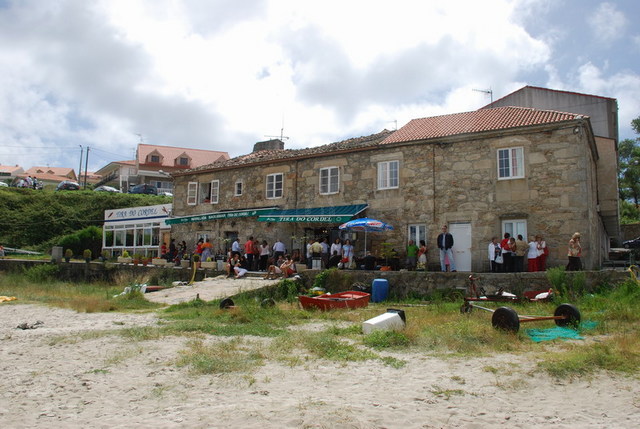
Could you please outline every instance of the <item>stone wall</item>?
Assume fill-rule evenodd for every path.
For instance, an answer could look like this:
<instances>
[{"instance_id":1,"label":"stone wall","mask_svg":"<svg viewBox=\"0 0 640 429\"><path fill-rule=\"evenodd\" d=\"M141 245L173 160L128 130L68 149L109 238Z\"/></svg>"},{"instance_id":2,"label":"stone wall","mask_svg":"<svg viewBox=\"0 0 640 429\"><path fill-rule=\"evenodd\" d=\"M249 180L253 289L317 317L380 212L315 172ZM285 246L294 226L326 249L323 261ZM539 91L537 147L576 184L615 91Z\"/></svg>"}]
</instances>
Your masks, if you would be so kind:
<instances>
[{"instance_id":1,"label":"stone wall","mask_svg":"<svg viewBox=\"0 0 640 429\"><path fill-rule=\"evenodd\" d=\"M355 270L339 271L335 270L329 277L326 288L330 292L338 292L351 289L354 283L362 283L370 286L374 279L386 279L389 284L390 299L427 298L437 290L462 296L468 284L468 273L410 272L406 271L396 272L366 271ZM154 277L172 280L189 281L192 273L190 269L174 268L147 267L130 265L73 262L59 264L61 280L74 281L104 280L111 281L125 277L146 279ZM481 274L478 283L490 293L500 287L519 296L526 290L546 290L552 286L543 272L535 273ZM614 285L629 278L629 274L622 270L602 270L600 271L586 271L586 289L590 291L602 284ZM0 271L9 271L22 272L23 268L50 263L43 261L28 261L8 259L0 259ZM313 287L315 276L321 271L313 270L306 270L300 273L301 280L307 289ZM217 271L198 269L196 275L196 281L221 274ZM575 273L567 272L567 276L570 282Z\"/></svg>"},{"instance_id":2,"label":"stone wall","mask_svg":"<svg viewBox=\"0 0 640 429\"><path fill-rule=\"evenodd\" d=\"M425 298L431 295L436 291L442 291L460 296L464 294L468 285L468 274L458 273L394 272L357 271L340 271L338 275L345 279L328 279L326 290L333 293L351 289L348 284L361 283L371 286L374 279L386 279L389 284L389 295L391 299ZM501 288L522 297L523 291L546 290L552 287L544 272L536 273L511 273L499 274L489 273L480 275L476 285L483 287L489 294ZM626 271L616 270L603 270L582 272L586 275L586 291L593 291L599 285L614 285L624 281L630 277ZM311 288L318 271L306 271L301 274L306 287ZM570 285L576 272L567 272L567 280Z\"/></svg>"}]
</instances>

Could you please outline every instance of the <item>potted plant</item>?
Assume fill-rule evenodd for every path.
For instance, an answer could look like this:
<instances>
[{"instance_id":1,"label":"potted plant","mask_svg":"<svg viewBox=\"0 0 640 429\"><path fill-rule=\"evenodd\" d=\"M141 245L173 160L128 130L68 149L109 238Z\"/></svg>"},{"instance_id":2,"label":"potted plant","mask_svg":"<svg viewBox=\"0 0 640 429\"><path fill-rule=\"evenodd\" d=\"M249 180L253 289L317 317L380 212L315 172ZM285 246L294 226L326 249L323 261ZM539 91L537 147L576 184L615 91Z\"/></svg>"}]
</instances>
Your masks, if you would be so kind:
<instances>
[{"instance_id":1,"label":"potted plant","mask_svg":"<svg viewBox=\"0 0 640 429\"><path fill-rule=\"evenodd\" d=\"M71 258L73 257L73 251L70 249L66 249L64 254L65 262L69 263Z\"/></svg>"},{"instance_id":2,"label":"potted plant","mask_svg":"<svg viewBox=\"0 0 640 429\"><path fill-rule=\"evenodd\" d=\"M381 256L386 259L385 260L385 265L380 268L381 271L390 271L393 269L392 268L389 263L389 259L397 256L397 252L392 248L393 244L391 243L384 242L383 244L382 242Z\"/></svg>"},{"instance_id":3,"label":"potted plant","mask_svg":"<svg viewBox=\"0 0 640 429\"><path fill-rule=\"evenodd\" d=\"M142 256L140 260L143 266L147 266L150 260L151 259L145 256Z\"/></svg>"},{"instance_id":4,"label":"potted plant","mask_svg":"<svg viewBox=\"0 0 640 429\"><path fill-rule=\"evenodd\" d=\"M127 264L132 262L132 258L130 256L129 252L125 250L125 252L124 250L121 257L120 255L117 259L117 262Z\"/></svg>"},{"instance_id":5,"label":"potted plant","mask_svg":"<svg viewBox=\"0 0 640 429\"><path fill-rule=\"evenodd\" d=\"M142 256L141 254L137 253L133 255L133 261L132 261L134 265L138 265L141 261L143 257Z\"/></svg>"},{"instance_id":6,"label":"potted plant","mask_svg":"<svg viewBox=\"0 0 640 429\"><path fill-rule=\"evenodd\" d=\"M183 258L180 262L180 266L184 268L188 268L190 265L190 255L189 255L185 253L185 254Z\"/></svg>"},{"instance_id":7,"label":"potted plant","mask_svg":"<svg viewBox=\"0 0 640 429\"><path fill-rule=\"evenodd\" d=\"M83 257L86 263L90 263L92 258L92 251L89 249L85 249L83 252Z\"/></svg>"},{"instance_id":8,"label":"potted plant","mask_svg":"<svg viewBox=\"0 0 640 429\"><path fill-rule=\"evenodd\" d=\"M166 265L167 262L166 259L162 258L154 257L153 259L152 257L151 263L154 265L161 266Z\"/></svg>"},{"instance_id":9,"label":"potted plant","mask_svg":"<svg viewBox=\"0 0 640 429\"><path fill-rule=\"evenodd\" d=\"M103 250L100 257L102 262L104 263L108 260L110 255L108 251L107 250Z\"/></svg>"},{"instance_id":10,"label":"potted plant","mask_svg":"<svg viewBox=\"0 0 640 429\"><path fill-rule=\"evenodd\" d=\"M201 268L216 269L217 267L217 263L210 257L208 257L206 261L202 261L201 264Z\"/></svg>"}]
</instances>

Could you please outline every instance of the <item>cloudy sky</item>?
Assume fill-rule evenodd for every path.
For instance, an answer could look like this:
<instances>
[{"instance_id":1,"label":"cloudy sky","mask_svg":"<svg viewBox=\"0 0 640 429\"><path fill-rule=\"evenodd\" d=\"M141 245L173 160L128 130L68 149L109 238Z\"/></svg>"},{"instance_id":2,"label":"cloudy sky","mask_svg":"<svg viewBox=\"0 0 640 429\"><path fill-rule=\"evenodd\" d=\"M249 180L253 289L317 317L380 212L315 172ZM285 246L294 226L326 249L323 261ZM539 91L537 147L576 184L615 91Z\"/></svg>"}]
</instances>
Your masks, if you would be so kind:
<instances>
[{"instance_id":1,"label":"cloudy sky","mask_svg":"<svg viewBox=\"0 0 640 429\"><path fill-rule=\"evenodd\" d=\"M639 1L551 0L415 1L341 0L0 0L0 165L79 167L80 146L91 147L89 169L94 171L112 161L132 159L137 142L227 151L232 157L250 152L254 143L284 133L288 149L314 146L400 127L415 118L474 110L490 102L489 94L477 90L491 90L495 100L527 84L618 98L621 139L635 137L628 123L640 114L640 5Z\"/></svg>"}]
</instances>

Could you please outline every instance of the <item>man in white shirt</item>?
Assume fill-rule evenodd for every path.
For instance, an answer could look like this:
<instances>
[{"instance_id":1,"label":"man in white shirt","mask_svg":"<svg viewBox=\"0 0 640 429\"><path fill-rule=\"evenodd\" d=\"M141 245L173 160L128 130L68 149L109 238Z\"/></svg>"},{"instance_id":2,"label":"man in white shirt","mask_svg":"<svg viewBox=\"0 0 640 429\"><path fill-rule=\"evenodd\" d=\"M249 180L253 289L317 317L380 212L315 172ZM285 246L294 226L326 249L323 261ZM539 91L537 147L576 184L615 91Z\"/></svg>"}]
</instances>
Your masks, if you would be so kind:
<instances>
[{"instance_id":1,"label":"man in white shirt","mask_svg":"<svg viewBox=\"0 0 640 429\"><path fill-rule=\"evenodd\" d=\"M241 255L242 249L238 238L236 238L234 242L232 244L232 255L235 254Z\"/></svg>"},{"instance_id":2,"label":"man in white shirt","mask_svg":"<svg viewBox=\"0 0 640 429\"><path fill-rule=\"evenodd\" d=\"M274 254L274 259L277 260L279 256L283 256L286 252L286 248L284 244L278 239L277 239L273 246Z\"/></svg>"}]
</instances>

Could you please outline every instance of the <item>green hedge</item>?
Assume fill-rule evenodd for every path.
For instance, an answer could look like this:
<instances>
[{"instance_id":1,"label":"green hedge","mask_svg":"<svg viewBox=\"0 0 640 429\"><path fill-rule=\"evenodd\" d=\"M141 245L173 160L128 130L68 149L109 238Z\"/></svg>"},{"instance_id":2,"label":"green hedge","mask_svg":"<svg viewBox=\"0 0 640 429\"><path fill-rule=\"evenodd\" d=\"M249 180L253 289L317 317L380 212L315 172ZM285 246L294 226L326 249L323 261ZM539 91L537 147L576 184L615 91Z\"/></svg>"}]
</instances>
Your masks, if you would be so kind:
<instances>
[{"instance_id":1,"label":"green hedge","mask_svg":"<svg viewBox=\"0 0 640 429\"><path fill-rule=\"evenodd\" d=\"M7 247L28 248L44 251L50 251L51 246L55 245L67 235L76 233L90 226L102 227L105 210L171 203L171 197L136 194L126 194L86 191L66 191L58 192L47 190L40 190L13 188L0 188L0 243ZM80 256L85 248L93 248L85 247L80 249ZM93 255L100 255L99 251Z\"/></svg>"}]
</instances>

